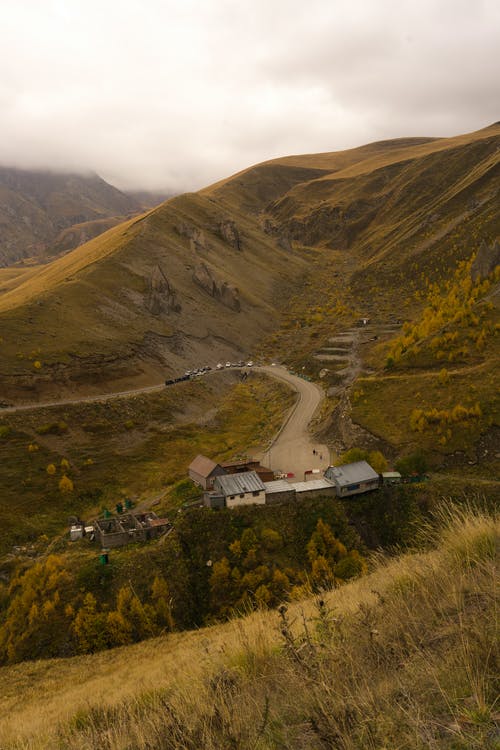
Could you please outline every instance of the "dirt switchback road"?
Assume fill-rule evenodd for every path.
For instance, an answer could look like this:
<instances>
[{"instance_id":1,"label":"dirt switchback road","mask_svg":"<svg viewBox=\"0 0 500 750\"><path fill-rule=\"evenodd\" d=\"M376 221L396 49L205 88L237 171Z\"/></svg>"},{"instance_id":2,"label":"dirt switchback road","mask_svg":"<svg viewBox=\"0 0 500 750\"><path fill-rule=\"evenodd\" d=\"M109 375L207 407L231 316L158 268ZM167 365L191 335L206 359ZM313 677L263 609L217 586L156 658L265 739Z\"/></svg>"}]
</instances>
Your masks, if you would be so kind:
<instances>
[{"instance_id":1,"label":"dirt switchback road","mask_svg":"<svg viewBox=\"0 0 500 750\"><path fill-rule=\"evenodd\" d=\"M259 456L263 463L277 471L292 472L295 476L295 481L303 481L305 470L326 468L329 463L329 451L327 446L313 442L308 432L308 426L324 396L323 391L316 385L291 374L282 366L262 366L255 369L286 383L298 393L299 397L270 448ZM0 414L82 403L103 402L114 399L131 397L165 389L164 383L132 390L49 402L18 405L1 409ZM217 371L210 373L214 376Z\"/></svg>"},{"instance_id":2,"label":"dirt switchback road","mask_svg":"<svg viewBox=\"0 0 500 750\"><path fill-rule=\"evenodd\" d=\"M284 368L280 366L264 366L255 369L285 382L298 392L299 398L270 448L259 456L264 465L271 466L275 471L292 472L295 476L294 481L302 481L304 477L304 472L311 469L325 469L329 464L329 448L325 445L314 442L309 435L308 426L325 395L322 390L315 384L291 374Z\"/></svg>"}]
</instances>

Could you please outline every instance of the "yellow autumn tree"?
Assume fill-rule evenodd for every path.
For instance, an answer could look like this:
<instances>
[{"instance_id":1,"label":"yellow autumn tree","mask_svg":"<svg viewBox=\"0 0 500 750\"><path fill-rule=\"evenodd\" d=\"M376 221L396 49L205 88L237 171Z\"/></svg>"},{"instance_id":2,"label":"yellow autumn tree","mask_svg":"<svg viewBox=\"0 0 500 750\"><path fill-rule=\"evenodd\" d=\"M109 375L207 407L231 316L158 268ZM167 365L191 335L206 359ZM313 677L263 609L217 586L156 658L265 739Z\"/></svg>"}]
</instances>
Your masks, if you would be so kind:
<instances>
[{"instance_id":1,"label":"yellow autumn tree","mask_svg":"<svg viewBox=\"0 0 500 750\"><path fill-rule=\"evenodd\" d=\"M74 488L73 482L66 474L62 476L59 482L59 490L64 494L68 494L72 492Z\"/></svg>"},{"instance_id":2,"label":"yellow autumn tree","mask_svg":"<svg viewBox=\"0 0 500 750\"><path fill-rule=\"evenodd\" d=\"M172 613L172 598L166 580L161 576L157 575L152 583L151 596L156 621L160 627L165 628L170 631L174 629L174 619Z\"/></svg>"}]
</instances>

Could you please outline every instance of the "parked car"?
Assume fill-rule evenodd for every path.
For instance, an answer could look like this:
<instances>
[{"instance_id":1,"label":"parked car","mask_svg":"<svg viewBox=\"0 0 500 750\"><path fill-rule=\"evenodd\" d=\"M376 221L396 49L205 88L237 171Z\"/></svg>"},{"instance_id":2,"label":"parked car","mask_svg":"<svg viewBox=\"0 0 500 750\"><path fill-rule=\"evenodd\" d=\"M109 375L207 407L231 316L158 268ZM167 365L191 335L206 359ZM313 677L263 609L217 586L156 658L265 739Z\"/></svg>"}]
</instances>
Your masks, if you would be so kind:
<instances>
[{"instance_id":1,"label":"parked car","mask_svg":"<svg viewBox=\"0 0 500 750\"><path fill-rule=\"evenodd\" d=\"M232 366L231 362L226 362L226 368L228 368Z\"/></svg>"},{"instance_id":2,"label":"parked car","mask_svg":"<svg viewBox=\"0 0 500 750\"><path fill-rule=\"evenodd\" d=\"M252 362L254 361L248 361L247 363L247 367L252 367L254 363Z\"/></svg>"}]
</instances>

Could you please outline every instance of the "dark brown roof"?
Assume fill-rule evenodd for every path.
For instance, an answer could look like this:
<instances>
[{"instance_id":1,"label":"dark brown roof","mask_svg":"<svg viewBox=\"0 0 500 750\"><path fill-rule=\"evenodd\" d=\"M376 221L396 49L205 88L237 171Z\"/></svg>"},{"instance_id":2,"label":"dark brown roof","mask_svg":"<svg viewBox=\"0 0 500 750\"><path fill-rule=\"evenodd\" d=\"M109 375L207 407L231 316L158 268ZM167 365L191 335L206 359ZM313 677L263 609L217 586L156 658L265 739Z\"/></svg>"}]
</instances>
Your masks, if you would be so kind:
<instances>
[{"instance_id":1,"label":"dark brown roof","mask_svg":"<svg viewBox=\"0 0 500 750\"><path fill-rule=\"evenodd\" d=\"M169 523L168 519L164 518L159 518L155 519L151 519L148 524L152 527L157 527L162 526L170 524Z\"/></svg>"},{"instance_id":2,"label":"dark brown roof","mask_svg":"<svg viewBox=\"0 0 500 750\"><path fill-rule=\"evenodd\" d=\"M206 478L209 477L212 472L219 464L216 463L209 458L200 454L190 463L189 469L195 472L201 476Z\"/></svg>"},{"instance_id":3,"label":"dark brown roof","mask_svg":"<svg viewBox=\"0 0 500 750\"><path fill-rule=\"evenodd\" d=\"M228 468L242 466L253 465L257 464L258 466L258 462L256 459L249 458L245 459L238 459L222 462L221 465L224 468Z\"/></svg>"}]
</instances>

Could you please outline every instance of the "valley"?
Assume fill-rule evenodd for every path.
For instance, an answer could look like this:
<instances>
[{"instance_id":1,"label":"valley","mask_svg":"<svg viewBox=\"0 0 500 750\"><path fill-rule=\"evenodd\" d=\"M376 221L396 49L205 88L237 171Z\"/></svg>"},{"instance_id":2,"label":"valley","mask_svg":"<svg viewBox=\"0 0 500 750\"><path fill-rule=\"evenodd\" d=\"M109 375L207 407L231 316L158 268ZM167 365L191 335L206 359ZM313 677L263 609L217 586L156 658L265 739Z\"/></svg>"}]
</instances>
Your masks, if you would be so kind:
<instances>
[{"instance_id":1,"label":"valley","mask_svg":"<svg viewBox=\"0 0 500 750\"><path fill-rule=\"evenodd\" d=\"M312 749L319 733L333 743L340 726L351 726L354 746L361 741L332 694L327 716L317 691L327 690L323 656L355 635L374 679L381 669L391 684L397 671L386 643L399 643L398 662L408 672L404 690L412 690L412 668L428 654L416 647L418 633L436 625L435 643L457 644L446 628L449 612L474 622L476 599L448 600L438 626L425 603L424 579L431 580L436 603L449 587L450 565L486 601L500 488L498 364L500 229L500 124L454 138L403 138L340 152L286 157L259 164L197 192L178 196L114 226L54 260L0 268L0 655L2 668L26 696L31 673L38 696L50 680L81 676L82 691L58 688L44 712L13 708L13 692L0 691L0 706L13 717L0 723L0 741L11 750L16 716L26 722L23 737L59 738L61 747L97 746L111 722L131 735L130 717L150 716L148 703L169 713L172 733L190 701L164 677L174 661L227 718L221 723L199 705L193 708L192 748L238 738L231 746L273 747L275 726ZM198 453L222 463L250 456L298 482L333 465L370 459L378 474L394 467L409 481L349 498L324 497L271 505L225 508L200 507L201 490L188 477L188 467ZM90 539L68 540L69 519L114 515L124 505L169 519L169 536L113 550L105 567ZM312 692L303 704L314 721L306 726L295 717L287 730L291 707L283 697L274 701L282 669L297 688L304 679ZM260 732L250 737L228 705L233 694L243 701L251 695ZM374 704L393 718L386 737L395 737L403 716L380 684ZM415 608L415 640L408 644L398 625ZM132 656L135 678L113 687L106 673L121 674ZM154 725L136 743L154 747L163 730ZM353 701L365 671L359 663L353 683L342 683ZM206 362L214 368L195 377L164 385ZM267 685L264 703L256 699L254 679ZM214 364L251 360L252 367L220 367ZM158 670L150 664L155 649L160 654ZM426 679L420 671L417 682L425 693ZM465 696L472 691L461 672ZM395 561L395 550L411 552ZM481 561L476 570L469 554Z\"/></svg>"},{"instance_id":2,"label":"valley","mask_svg":"<svg viewBox=\"0 0 500 750\"><path fill-rule=\"evenodd\" d=\"M498 304L494 241L500 229L497 207L499 124L477 132L448 139L406 139L377 143L340 153L287 157L255 166L196 193L174 197L140 217L128 220L51 263L23 269L11 268L0 270L0 438L11 492L22 482L33 502L42 487L40 457L28 453L36 442L48 463L68 457L84 484L78 510L92 504L92 493L137 493L150 465L146 437L158 419L149 426L147 414L158 404L172 430L184 408L198 420L205 409L215 414L221 381L227 389L232 377L222 373L165 393L161 383L205 361L252 359L283 364L282 372L298 373L316 383L326 398L311 427L316 436L305 441L315 468L354 446L381 451L391 464L423 449L429 468L474 477L498 477L498 381L496 375ZM115 430L120 447L100 472L81 467L101 450L97 432L86 428L106 414L124 414L122 425L103 425L102 438ZM134 481L108 481L104 469L115 477L123 454L136 452L145 462ZM185 471L192 453L186 452L184 467L160 469L164 482L152 481L157 489L172 487ZM293 470L293 451L270 449L274 469ZM471 258L481 249L481 276L473 282ZM259 433L250 443L266 452L265 440ZM40 425L52 427L40 444ZM172 412L172 399L183 403ZM437 310L435 325L428 310Z\"/></svg>"}]
</instances>

